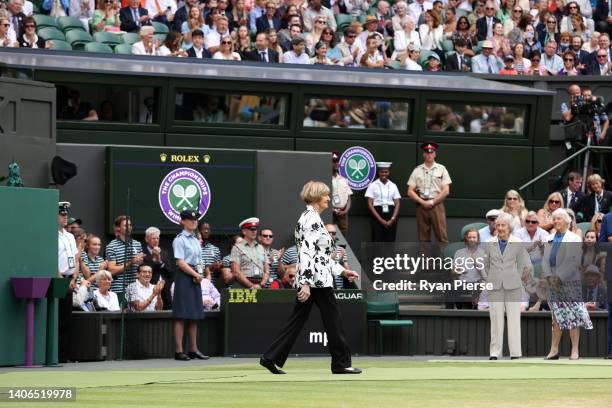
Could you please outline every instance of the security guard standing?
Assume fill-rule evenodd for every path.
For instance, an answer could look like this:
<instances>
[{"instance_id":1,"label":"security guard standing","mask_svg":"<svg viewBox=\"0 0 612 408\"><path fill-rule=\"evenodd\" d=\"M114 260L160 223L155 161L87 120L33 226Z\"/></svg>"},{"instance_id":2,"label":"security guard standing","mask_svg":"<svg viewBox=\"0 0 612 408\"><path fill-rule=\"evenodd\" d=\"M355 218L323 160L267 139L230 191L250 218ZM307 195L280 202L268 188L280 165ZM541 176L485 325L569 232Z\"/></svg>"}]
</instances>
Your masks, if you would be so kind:
<instances>
[{"instance_id":1,"label":"security guard standing","mask_svg":"<svg viewBox=\"0 0 612 408\"><path fill-rule=\"evenodd\" d=\"M260 220L255 217L251 217L242 221L239 226L242 230L244 240L233 247L231 251L231 257L232 273L235 280L235 286L254 289L261 289L268 280L269 276L269 263L263 245L257 242L257 234L259 227Z\"/></svg>"},{"instance_id":2,"label":"security guard standing","mask_svg":"<svg viewBox=\"0 0 612 408\"><path fill-rule=\"evenodd\" d=\"M408 196L417 204L416 215L419 242L430 242L431 238L431 228L433 228L436 238L439 244L444 244L448 243L448 238L446 224L446 216L443 201L449 194L452 181L446 168L435 161L438 145L433 142L428 142L420 145L423 152L424 163L416 167L413 171L408 181Z\"/></svg>"},{"instance_id":3,"label":"security guard standing","mask_svg":"<svg viewBox=\"0 0 612 408\"><path fill-rule=\"evenodd\" d=\"M377 162L378 174L378 178L369 185L364 196L368 198L368 210L371 212L372 242L395 242L396 238L397 222L400 206L401 195L396 184L389 180L391 162Z\"/></svg>"},{"instance_id":4,"label":"security guard standing","mask_svg":"<svg viewBox=\"0 0 612 408\"><path fill-rule=\"evenodd\" d=\"M68 210L71 204L68 202L59 202L58 223L58 274L60 278L70 279L69 289L65 297L60 299L59 304L59 317L58 322L59 336L59 362L68 362L70 347L70 337L72 310L72 297L73 291L76 286L76 280L79 274L80 254L74 236L65 229L68 217Z\"/></svg>"}]
</instances>

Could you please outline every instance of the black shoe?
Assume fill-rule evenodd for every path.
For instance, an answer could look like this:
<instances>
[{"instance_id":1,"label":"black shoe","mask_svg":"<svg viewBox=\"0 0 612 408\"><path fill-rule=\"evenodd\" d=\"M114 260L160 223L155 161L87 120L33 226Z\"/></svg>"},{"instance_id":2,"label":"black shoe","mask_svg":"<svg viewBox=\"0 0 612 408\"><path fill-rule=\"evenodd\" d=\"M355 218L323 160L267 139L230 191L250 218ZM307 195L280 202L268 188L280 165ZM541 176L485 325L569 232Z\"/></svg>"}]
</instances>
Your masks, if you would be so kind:
<instances>
[{"instance_id":1,"label":"black shoe","mask_svg":"<svg viewBox=\"0 0 612 408\"><path fill-rule=\"evenodd\" d=\"M260 365L266 368L273 374L287 374L283 370L278 367L274 362L268 359L261 357L260 360Z\"/></svg>"},{"instance_id":2,"label":"black shoe","mask_svg":"<svg viewBox=\"0 0 612 408\"><path fill-rule=\"evenodd\" d=\"M511 358L510 356L511 360L516 360L521 358L518 356L511 356Z\"/></svg>"},{"instance_id":3,"label":"black shoe","mask_svg":"<svg viewBox=\"0 0 612 408\"><path fill-rule=\"evenodd\" d=\"M490 360L498 360L498 358L494 356L490 356L489 359Z\"/></svg>"},{"instance_id":4,"label":"black shoe","mask_svg":"<svg viewBox=\"0 0 612 408\"><path fill-rule=\"evenodd\" d=\"M362 372L362 370L358 368L350 367L349 367L339 370L332 371L333 374L361 374Z\"/></svg>"},{"instance_id":5,"label":"black shoe","mask_svg":"<svg viewBox=\"0 0 612 408\"><path fill-rule=\"evenodd\" d=\"M188 357L192 359L208 360L211 357L202 354L200 351L197 351L193 352L193 351L188 353Z\"/></svg>"},{"instance_id":6,"label":"black shoe","mask_svg":"<svg viewBox=\"0 0 612 408\"><path fill-rule=\"evenodd\" d=\"M548 356L543 359L547 360L559 360L559 358L560 354L558 353L554 355L549 357Z\"/></svg>"},{"instance_id":7,"label":"black shoe","mask_svg":"<svg viewBox=\"0 0 612 408\"><path fill-rule=\"evenodd\" d=\"M175 360L184 361L188 361L190 360L189 356L182 352L178 352L180 353L175 353Z\"/></svg>"}]
</instances>

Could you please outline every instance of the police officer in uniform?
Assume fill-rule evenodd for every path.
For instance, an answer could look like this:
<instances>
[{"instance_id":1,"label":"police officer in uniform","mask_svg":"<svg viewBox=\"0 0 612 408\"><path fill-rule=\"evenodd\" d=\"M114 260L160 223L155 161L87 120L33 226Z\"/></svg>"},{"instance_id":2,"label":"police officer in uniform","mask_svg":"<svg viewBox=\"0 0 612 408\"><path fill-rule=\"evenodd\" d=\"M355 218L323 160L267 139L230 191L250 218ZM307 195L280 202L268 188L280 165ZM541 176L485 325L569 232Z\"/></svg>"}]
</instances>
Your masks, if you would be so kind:
<instances>
[{"instance_id":1,"label":"police officer in uniform","mask_svg":"<svg viewBox=\"0 0 612 408\"><path fill-rule=\"evenodd\" d=\"M68 210L71 204L68 202L59 202L58 223L58 274L60 278L70 279L69 289L65 297L60 299L59 304L59 362L68 362L70 347L70 333L72 310L72 296L73 290L76 286L76 280L79 274L80 254L74 237L71 233L66 231L68 216Z\"/></svg>"},{"instance_id":2,"label":"police officer in uniform","mask_svg":"<svg viewBox=\"0 0 612 408\"><path fill-rule=\"evenodd\" d=\"M269 263L263 245L257 242L257 233L259 228L260 220L255 217L251 217L242 221L239 226L242 230L244 240L233 247L231 251L231 256L232 274L235 280L235 287L257 289L261 289L268 280L269 276Z\"/></svg>"},{"instance_id":3,"label":"police officer in uniform","mask_svg":"<svg viewBox=\"0 0 612 408\"><path fill-rule=\"evenodd\" d=\"M400 202L401 196L396 184L389 180L391 162L377 162L378 178L369 185L364 196L368 198L368 208L371 214L372 238L372 242L395 242L396 238L397 225L397 221L400 208Z\"/></svg>"},{"instance_id":4,"label":"police officer in uniform","mask_svg":"<svg viewBox=\"0 0 612 408\"><path fill-rule=\"evenodd\" d=\"M435 161L438 145L433 142L428 142L421 145L423 152L424 163L416 167L413 171L408 181L408 196L417 204L416 215L419 242L430 242L431 228L433 228L438 243L443 244L448 243L445 209L442 201L448 196L450 189L451 179L447 170L444 166Z\"/></svg>"},{"instance_id":5,"label":"police officer in uniform","mask_svg":"<svg viewBox=\"0 0 612 408\"><path fill-rule=\"evenodd\" d=\"M196 210L184 210L180 214L183 231L173 240L173 250L178 268L175 277L175 285L172 314L175 321L174 329L175 335L175 360L186 361L193 359L208 359L209 357L204 355L198 350L197 339L197 320L204 319L204 311L202 301L201 282L204 277L204 270L202 259L200 243L196 236L197 222L199 215ZM184 321L188 321L189 343L189 353L185 354L183 350Z\"/></svg>"}]
</instances>

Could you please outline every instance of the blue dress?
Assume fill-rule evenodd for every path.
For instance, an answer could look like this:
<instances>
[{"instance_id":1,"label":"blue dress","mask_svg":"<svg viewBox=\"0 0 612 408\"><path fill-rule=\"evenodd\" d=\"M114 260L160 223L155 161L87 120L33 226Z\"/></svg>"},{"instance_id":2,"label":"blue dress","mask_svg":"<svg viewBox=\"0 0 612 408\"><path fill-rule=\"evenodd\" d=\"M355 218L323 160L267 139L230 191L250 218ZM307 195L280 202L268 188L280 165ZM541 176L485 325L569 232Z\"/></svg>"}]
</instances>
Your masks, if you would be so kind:
<instances>
[{"instance_id":1,"label":"blue dress","mask_svg":"<svg viewBox=\"0 0 612 408\"><path fill-rule=\"evenodd\" d=\"M185 273L179 269L176 274L175 279L175 283L172 314L175 319L195 320L204 318L204 313L201 287L199 283L194 282L193 277ZM194 234L190 234L184 230L174 239L173 243L174 257L178 260L180 259L193 266L201 263L201 248L198 240Z\"/></svg>"}]
</instances>

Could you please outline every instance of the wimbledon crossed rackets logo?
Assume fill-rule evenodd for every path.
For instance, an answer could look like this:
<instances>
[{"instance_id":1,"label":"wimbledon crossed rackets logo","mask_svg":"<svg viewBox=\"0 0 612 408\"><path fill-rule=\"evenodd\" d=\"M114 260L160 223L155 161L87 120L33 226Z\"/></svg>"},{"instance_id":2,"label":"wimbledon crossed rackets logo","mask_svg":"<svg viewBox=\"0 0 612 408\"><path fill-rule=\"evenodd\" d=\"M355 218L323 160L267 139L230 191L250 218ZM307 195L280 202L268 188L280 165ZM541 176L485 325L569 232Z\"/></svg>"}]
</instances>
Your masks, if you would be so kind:
<instances>
[{"instance_id":1,"label":"wimbledon crossed rackets logo","mask_svg":"<svg viewBox=\"0 0 612 408\"><path fill-rule=\"evenodd\" d=\"M340 175L346 178L350 187L358 190L365 189L374 179L376 174L374 157L368 150L358 146L347 149L340 158Z\"/></svg>"},{"instance_id":2,"label":"wimbledon crossed rackets logo","mask_svg":"<svg viewBox=\"0 0 612 408\"><path fill-rule=\"evenodd\" d=\"M179 168L168 173L160 185L159 196L160 207L167 218L176 224L180 224L180 212L184 210L198 210L201 216L200 219L206 213L210 205L211 198L209 185L205 178L197 171L190 168Z\"/></svg>"}]
</instances>

